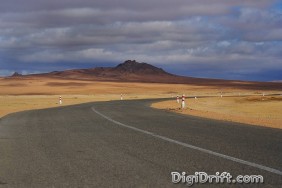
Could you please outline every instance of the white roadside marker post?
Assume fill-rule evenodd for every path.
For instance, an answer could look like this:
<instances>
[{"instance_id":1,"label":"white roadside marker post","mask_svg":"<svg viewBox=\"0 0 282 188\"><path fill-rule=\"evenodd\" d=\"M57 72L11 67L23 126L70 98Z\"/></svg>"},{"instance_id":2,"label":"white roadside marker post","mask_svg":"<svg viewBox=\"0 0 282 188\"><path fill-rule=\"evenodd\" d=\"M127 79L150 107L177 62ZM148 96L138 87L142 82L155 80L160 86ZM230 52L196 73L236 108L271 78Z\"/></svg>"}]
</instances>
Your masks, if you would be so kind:
<instances>
[{"instance_id":1,"label":"white roadside marker post","mask_svg":"<svg viewBox=\"0 0 282 188\"><path fill-rule=\"evenodd\" d=\"M185 95L183 93L182 97L182 101L181 106L183 110L185 107Z\"/></svg>"},{"instance_id":2,"label":"white roadside marker post","mask_svg":"<svg viewBox=\"0 0 282 188\"><path fill-rule=\"evenodd\" d=\"M179 103L179 96L177 94L176 100L177 98L177 103Z\"/></svg>"},{"instance_id":3,"label":"white roadside marker post","mask_svg":"<svg viewBox=\"0 0 282 188\"><path fill-rule=\"evenodd\" d=\"M123 100L123 94L120 95L120 100Z\"/></svg>"},{"instance_id":4,"label":"white roadside marker post","mask_svg":"<svg viewBox=\"0 0 282 188\"><path fill-rule=\"evenodd\" d=\"M62 97L60 95L59 99L59 103L61 106L62 102Z\"/></svg>"}]
</instances>

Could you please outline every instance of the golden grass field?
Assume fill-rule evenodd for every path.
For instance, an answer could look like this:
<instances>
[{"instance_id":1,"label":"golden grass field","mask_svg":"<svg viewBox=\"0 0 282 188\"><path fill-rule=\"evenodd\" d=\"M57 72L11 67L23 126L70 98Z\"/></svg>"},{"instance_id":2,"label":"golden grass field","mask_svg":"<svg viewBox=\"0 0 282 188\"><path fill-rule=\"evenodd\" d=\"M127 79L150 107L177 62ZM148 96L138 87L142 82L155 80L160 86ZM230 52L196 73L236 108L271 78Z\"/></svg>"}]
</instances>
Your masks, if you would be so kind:
<instances>
[{"instance_id":1,"label":"golden grass field","mask_svg":"<svg viewBox=\"0 0 282 188\"><path fill-rule=\"evenodd\" d=\"M39 109L59 106L59 95L63 98L63 105L69 105L97 101L120 100L120 95L122 92L124 100L133 99L156 98L174 98L177 94L181 95L183 93L189 96L204 96L206 95L219 96L222 91L224 96L231 95L237 95L238 97L230 97L198 98L198 100L187 99L189 109L179 110L175 100L158 103L151 105L154 107L164 109L169 109L176 112L216 119L221 119L265 126L280 128L279 122L281 122L282 113L282 102L281 97L272 98L264 97L265 100L260 99L260 96L252 98L244 97L239 97L239 93L242 95L261 95L262 91L256 90L248 90L223 87L225 88L218 87L200 86L184 84L145 83L125 82L108 82L84 80L61 79L49 78L35 78L30 77L26 78L0 78L0 117L13 112L34 109ZM265 94L277 93L280 91L274 91L268 90Z\"/></svg>"},{"instance_id":2,"label":"golden grass field","mask_svg":"<svg viewBox=\"0 0 282 188\"><path fill-rule=\"evenodd\" d=\"M63 103L60 106L59 101L59 95L4 95L0 96L0 117L4 116L10 113L34 109L41 109L53 107L64 106L89 102L102 101L116 100L120 100L120 95L113 95L109 94L107 95L62 95L61 94ZM143 95L136 96L134 95L123 95L123 98L128 100L132 99L136 99L149 98L149 96ZM155 96L151 96L157 98L162 97L157 95Z\"/></svg>"},{"instance_id":3,"label":"golden grass field","mask_svg":"<svg viewBox=\"0 0 282 188\"><path fill-rule=\"evenodd\" d=\"M171 96L174 92L175 89L179 90L183 88L187 89L191 89L191 86L187 86L179 84L175 88L172 84L134 83L125 83L111 82L91 81L75 80L44 78L40 79L32 78L19 78L21 79L12 78L8 79L0 78L0 117L13 112L24 111L22 110L38 109L59 106L59 96L62 96L63 100L63 105L69 105L97 101L120 100L120 94L123 94L124 99L160 98ZM193 89L200 89L200 87L193 87Z\"/></svg>"},{"instance_id":4,"label":"golden grass field","mask_svg":"<svg viewBox=\"0 0 282 188\"><path fill-rule=\"evenodd\" d=\"M149 95L162 94L166 94L169 96L180 92L180 93L184 92L204 94L213 93L219 90L216 88L210 88L203 86L195 86L184 84L174 84L152 83L121 82L92 81L88 80L77 80L65 79L43 78L40 79L36 78L9 78L11 79L0 78L0 95L60 95L64 94L69 95L83 95L104 94L102 95L111 94L118 94L122 93L127 94L145 94Z\"/></svg>"},{"instance_id":5,"label":"golden grass field","mask_svg":"<svg viewBox=\"0 0 282 188\"><path fill-rule=\"evenodd\" d=\"M190 98L186 99L187 108L181 109L179 104L177 103L175 99L158 103L152 104L152 107L162 109L164 109L179 113L215 119L238 122L275 128L282 128L282 96L264 96L228 97L222 97L218 97L196 98L198 99Z\"/></svg>"}]
</instances>

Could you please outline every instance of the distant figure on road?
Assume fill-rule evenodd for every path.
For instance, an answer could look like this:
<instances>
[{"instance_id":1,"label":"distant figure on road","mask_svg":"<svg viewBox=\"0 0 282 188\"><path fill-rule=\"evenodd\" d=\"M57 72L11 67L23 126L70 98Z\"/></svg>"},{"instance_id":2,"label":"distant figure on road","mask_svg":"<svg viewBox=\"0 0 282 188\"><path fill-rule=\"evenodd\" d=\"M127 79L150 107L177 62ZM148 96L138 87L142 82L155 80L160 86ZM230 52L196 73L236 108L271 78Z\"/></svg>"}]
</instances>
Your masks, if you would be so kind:
<instances>
[{"instance_id":1,"label":"distant figure on road","mask_svg":"<svg viewBox=\"0 0 282 188\"><path fill-rule=\"evenodd\" d=\"M62 102L62 97L60 95L59 99L59 103L61 106Z\"/></svg>"},{"instance_id":2,"label":"distant figure on road","mask_svg":"<svg viewBox=\"0 0 282 188\"><path fill-rule=\"evenodd\" d=\"M185 95L183 93L182 97L182 101L181 106L183 110L185 107Z\"/></svg>"}]
</instances>

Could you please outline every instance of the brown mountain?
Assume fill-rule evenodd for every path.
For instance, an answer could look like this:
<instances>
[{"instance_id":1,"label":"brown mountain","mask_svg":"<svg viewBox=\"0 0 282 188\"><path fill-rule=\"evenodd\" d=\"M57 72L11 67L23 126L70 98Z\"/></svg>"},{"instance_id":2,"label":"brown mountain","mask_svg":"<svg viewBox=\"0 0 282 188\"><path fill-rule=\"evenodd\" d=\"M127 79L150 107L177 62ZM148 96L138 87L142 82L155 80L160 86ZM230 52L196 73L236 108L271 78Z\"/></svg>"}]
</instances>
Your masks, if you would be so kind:
<instances>
[{"instance_id":1,"label":"brown mountain","mask_svg":"<svg viewBox=\"0 0 282 188\"><path fill-rule=\"evenodd\" d=\"M166 72L162 69L146 63L139 63L134 60L128 60L120 64L115 67L101 67L86 69L78 69L62 71L56 71L48 73L33 75L34 76L46 76L50 77L74 79L90 80L113 81L127 81L150 82L166 82L172 78L176 78L177 76Z\"/></svg>"},{"instance_id":2,"label":"brown mountain","mask_svg":"<svg viewBox=\"0 0 282 188\"><path fill-rule=\"evenodd\" d=\"M23 76L23 75L17 72L15 72L10 76L13 77L19 77Z\"/></svg>"},{"instance_id":3,"label":"brown mountain","mask_svg":"<svg viewBox=\"0 0 282 188\"><path fill-rule=\"evenodd\" d=\"M139 63L134 60L133 61L129 60L128 60L123 63L120 64L111 70L118 72L122 74L126 73L127 74L133 74L150 75L172 75L162 70L164 69L158 68L156 67L146 63Z\"/></svg>"},{"instance_id":4,"label":"brown mountain","mask_svg":"<svg viewBox=\"0 0 282 188\"><path fill-rule=\"evenodd\" d=\"M115 67L101 67L86 69L79 69L60 71L56 71L48 73L28 75L22 77L43 78L41 77L64 79L84 80L103 81L126 82L135 82L158 83L185 84L195 85L200 86L213 86L217 88L224 87L229 87L241 89L250 89L269 90L267 89L276 90L282 90L282 83L268 82L253 82L230 80L211 79L203 78L199 78L187 77L175 75L168 73L162 69L146 63L139 63L134 60L128 60L120 64Z\"/></svg>"}]
</instances>

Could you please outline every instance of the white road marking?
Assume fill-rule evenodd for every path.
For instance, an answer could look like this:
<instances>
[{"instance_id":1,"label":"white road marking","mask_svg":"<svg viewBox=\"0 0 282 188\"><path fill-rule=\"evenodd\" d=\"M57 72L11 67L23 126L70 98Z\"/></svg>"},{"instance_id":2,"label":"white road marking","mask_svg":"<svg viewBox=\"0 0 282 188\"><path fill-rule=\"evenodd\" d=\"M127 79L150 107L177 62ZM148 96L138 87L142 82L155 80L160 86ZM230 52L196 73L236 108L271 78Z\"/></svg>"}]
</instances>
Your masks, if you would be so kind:
<instances>
[{"instance_id":1,"label":"white road marking","mask_svg":"<svg viewBox=\"0 0 282 188\"><path fill-rule=\"evenodd\" d=\"M202 148L192 145L182 142L165 137L151 132L147 131L134 127L127 125L112 119L109 117L103 114L98 111L93 107L92 106L92 110L99 115L104 118L116 124L129 129L146 134L154 137L157 138L173 143L192 149L200 151L204 153L206 153L219 157L229 160L246 165L260 169L270 172L275 174L282 175L282 171L265 166L251 162L247 161L237 158L219 153L206 149Z\"/></svg>"}]
</instances>

